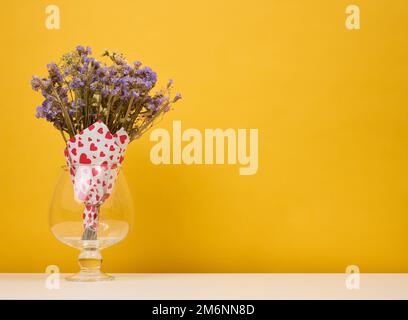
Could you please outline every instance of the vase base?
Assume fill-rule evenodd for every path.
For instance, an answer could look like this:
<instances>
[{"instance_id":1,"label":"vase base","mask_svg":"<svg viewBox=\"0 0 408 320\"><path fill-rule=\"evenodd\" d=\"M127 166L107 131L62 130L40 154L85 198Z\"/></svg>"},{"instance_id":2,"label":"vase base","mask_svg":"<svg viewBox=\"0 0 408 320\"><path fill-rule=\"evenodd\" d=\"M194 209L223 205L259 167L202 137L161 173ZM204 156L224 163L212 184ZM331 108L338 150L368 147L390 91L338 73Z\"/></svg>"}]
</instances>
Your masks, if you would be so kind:
<instances>
[{"instance_id":1,"label":"vase base","mask_svg":"<svg viewBox=\"0 0 408 320\"><path fill-rule=\"evenodd\" d=\"M96 272L87 272L81 271L77 273L76 273L65 278L67 281L80 282L91 282L106 281L110 281L114 280L114 277L100 271Z\"/></svg>"}]
</instances>

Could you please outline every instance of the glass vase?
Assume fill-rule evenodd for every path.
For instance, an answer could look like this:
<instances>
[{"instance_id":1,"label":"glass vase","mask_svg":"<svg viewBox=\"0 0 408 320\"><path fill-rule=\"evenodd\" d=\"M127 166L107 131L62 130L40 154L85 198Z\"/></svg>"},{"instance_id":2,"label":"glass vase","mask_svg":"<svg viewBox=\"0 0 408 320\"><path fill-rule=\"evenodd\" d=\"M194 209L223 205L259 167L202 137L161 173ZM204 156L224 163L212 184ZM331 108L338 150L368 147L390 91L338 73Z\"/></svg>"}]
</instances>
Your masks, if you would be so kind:
<instances>
[{"instance_id":1,"label":"glass vase","mask_svg":"<svg viewBox=\"0 0 408 320\"><path fill-rule=\"evenodd\" d=\"M78 261L81 271L65 278L70 281L83 281L87 282L113 280L112 276L101 271L102 258L101 251L123 240L128 233L132 223L134 211L130 193L123 170L117 165L106 167L86 165L81 165L74 167L63 166L54 191L50 209L50 223L51 231L58 240L67 245L80 250ZM97 188L97 182L100 186L96 198L89 196Z\"/></svg>"}]
</instances>

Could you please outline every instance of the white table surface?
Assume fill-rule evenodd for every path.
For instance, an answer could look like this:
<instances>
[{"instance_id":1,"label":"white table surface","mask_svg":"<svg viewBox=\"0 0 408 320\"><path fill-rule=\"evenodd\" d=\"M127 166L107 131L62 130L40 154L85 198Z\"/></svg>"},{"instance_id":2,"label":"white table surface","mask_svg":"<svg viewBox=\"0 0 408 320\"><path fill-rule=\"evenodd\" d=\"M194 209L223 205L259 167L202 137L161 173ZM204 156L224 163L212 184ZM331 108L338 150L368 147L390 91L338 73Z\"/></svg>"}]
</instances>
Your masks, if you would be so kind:
<instances>
[{"instance_id":1,"label":"white table surface","mask_svg":"<svg viewBox=\"0 0 408 320\"><path fill-rule=\"evenodd\" d=\"M46 284L47 274L21 274L0 274L0 299L142 299L161 300L176 299L227 299L231 300L238 299L408 299L408 274L360 274L360 289L356 290L347 289L345 282L346 274L115 274L116 279L110 282L88 283L75 283L65 281L62 274L59 283L59 289L47 289Z\"/></svg>"}]
</instances>

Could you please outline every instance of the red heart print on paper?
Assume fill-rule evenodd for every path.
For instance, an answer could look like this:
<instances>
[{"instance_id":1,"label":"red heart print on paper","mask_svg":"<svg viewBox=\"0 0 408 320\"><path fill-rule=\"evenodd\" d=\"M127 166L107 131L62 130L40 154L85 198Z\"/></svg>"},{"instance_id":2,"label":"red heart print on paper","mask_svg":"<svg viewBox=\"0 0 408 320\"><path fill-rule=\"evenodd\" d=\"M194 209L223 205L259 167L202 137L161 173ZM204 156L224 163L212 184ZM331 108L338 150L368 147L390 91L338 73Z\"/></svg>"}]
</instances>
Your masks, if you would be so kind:
<instances>
[{"instance_id":1,"label":"red heart print on paper","mask_svg":"<svg viewBox=\"0 0 408 320\"><path fill-rule=\"evenodd\" d=\"M82 164L91 164L91 160L89 159L85 153L82 153L80 156L79 162Z\"/></svg>"},{"instance_id":2,"label":"red heart print on paper","mask_svg":"<svg viewBox=\"0 0 408 320\"><path fill-rule=\"evenodd\" d=\"M99 170L95 169L97 168L92 168L92 175L95 176L99 174Z\"/></svg>"},{"instance_id":3,"label":"red heart print on paper","mask_svg":"<svg viewBox=\"0 0 408 320\"><path fill-rule=\"evenodd\" d=\"M108 163L109 162L106 161L102 162L101 166L104 171L106 171L108 168Z\"/></svg>"},{"instance_id":4,"label":"red heart print on paper","mask_svg":"<svg viewBox=\"0 0 408 320\"><path fill-rule=\"evenodd\" d=\"M126 135L122 135L119 137L121 144L124 144L127 138L127 136Z\"/></svg>"},{"instance_id":5,"label":"red heart print on paper","mask_svg":"<svg viewBox=\"0 0 408 320\"><path fill-rule=\"evenodd\" d=\"M90 149L92 151L97 151L98 149L93 142L92 144L91 142Z\"/></svg>"}]
</instances>

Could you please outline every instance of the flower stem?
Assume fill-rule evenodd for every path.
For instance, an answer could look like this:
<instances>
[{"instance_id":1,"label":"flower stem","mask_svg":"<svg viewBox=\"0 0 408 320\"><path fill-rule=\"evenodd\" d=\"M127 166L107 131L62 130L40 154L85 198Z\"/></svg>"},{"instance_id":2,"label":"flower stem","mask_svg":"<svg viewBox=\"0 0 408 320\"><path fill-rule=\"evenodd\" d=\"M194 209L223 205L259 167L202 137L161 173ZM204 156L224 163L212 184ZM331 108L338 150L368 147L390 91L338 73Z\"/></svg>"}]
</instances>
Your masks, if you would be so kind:
<instances>
[{"instance_id":1,"label":"flower stem","mask_svg":"<svg viewBox=\"0 0 408 320\"><path fill-rule=\"evenodd\" d=\"M51 86L55 97L60 105L61 109L63 113L63 116L68 127L71 132L70 131L70 136L74 136L75 134L75 130L70 119L70 117L65 106L63 102L60 98L58 94L53 86Z\"/></svg>"},{"instance_id":2,"label":"flower stem","mask_svg":"<svg viewBox=\"0 0 408 320\"><path fill-rule=\"evenodd\" d=\"M65 142L66 144L67 142L67 140L65 136L61 127L62 126L58 126L58 128Z\"/></svg>"}]
</instances>

